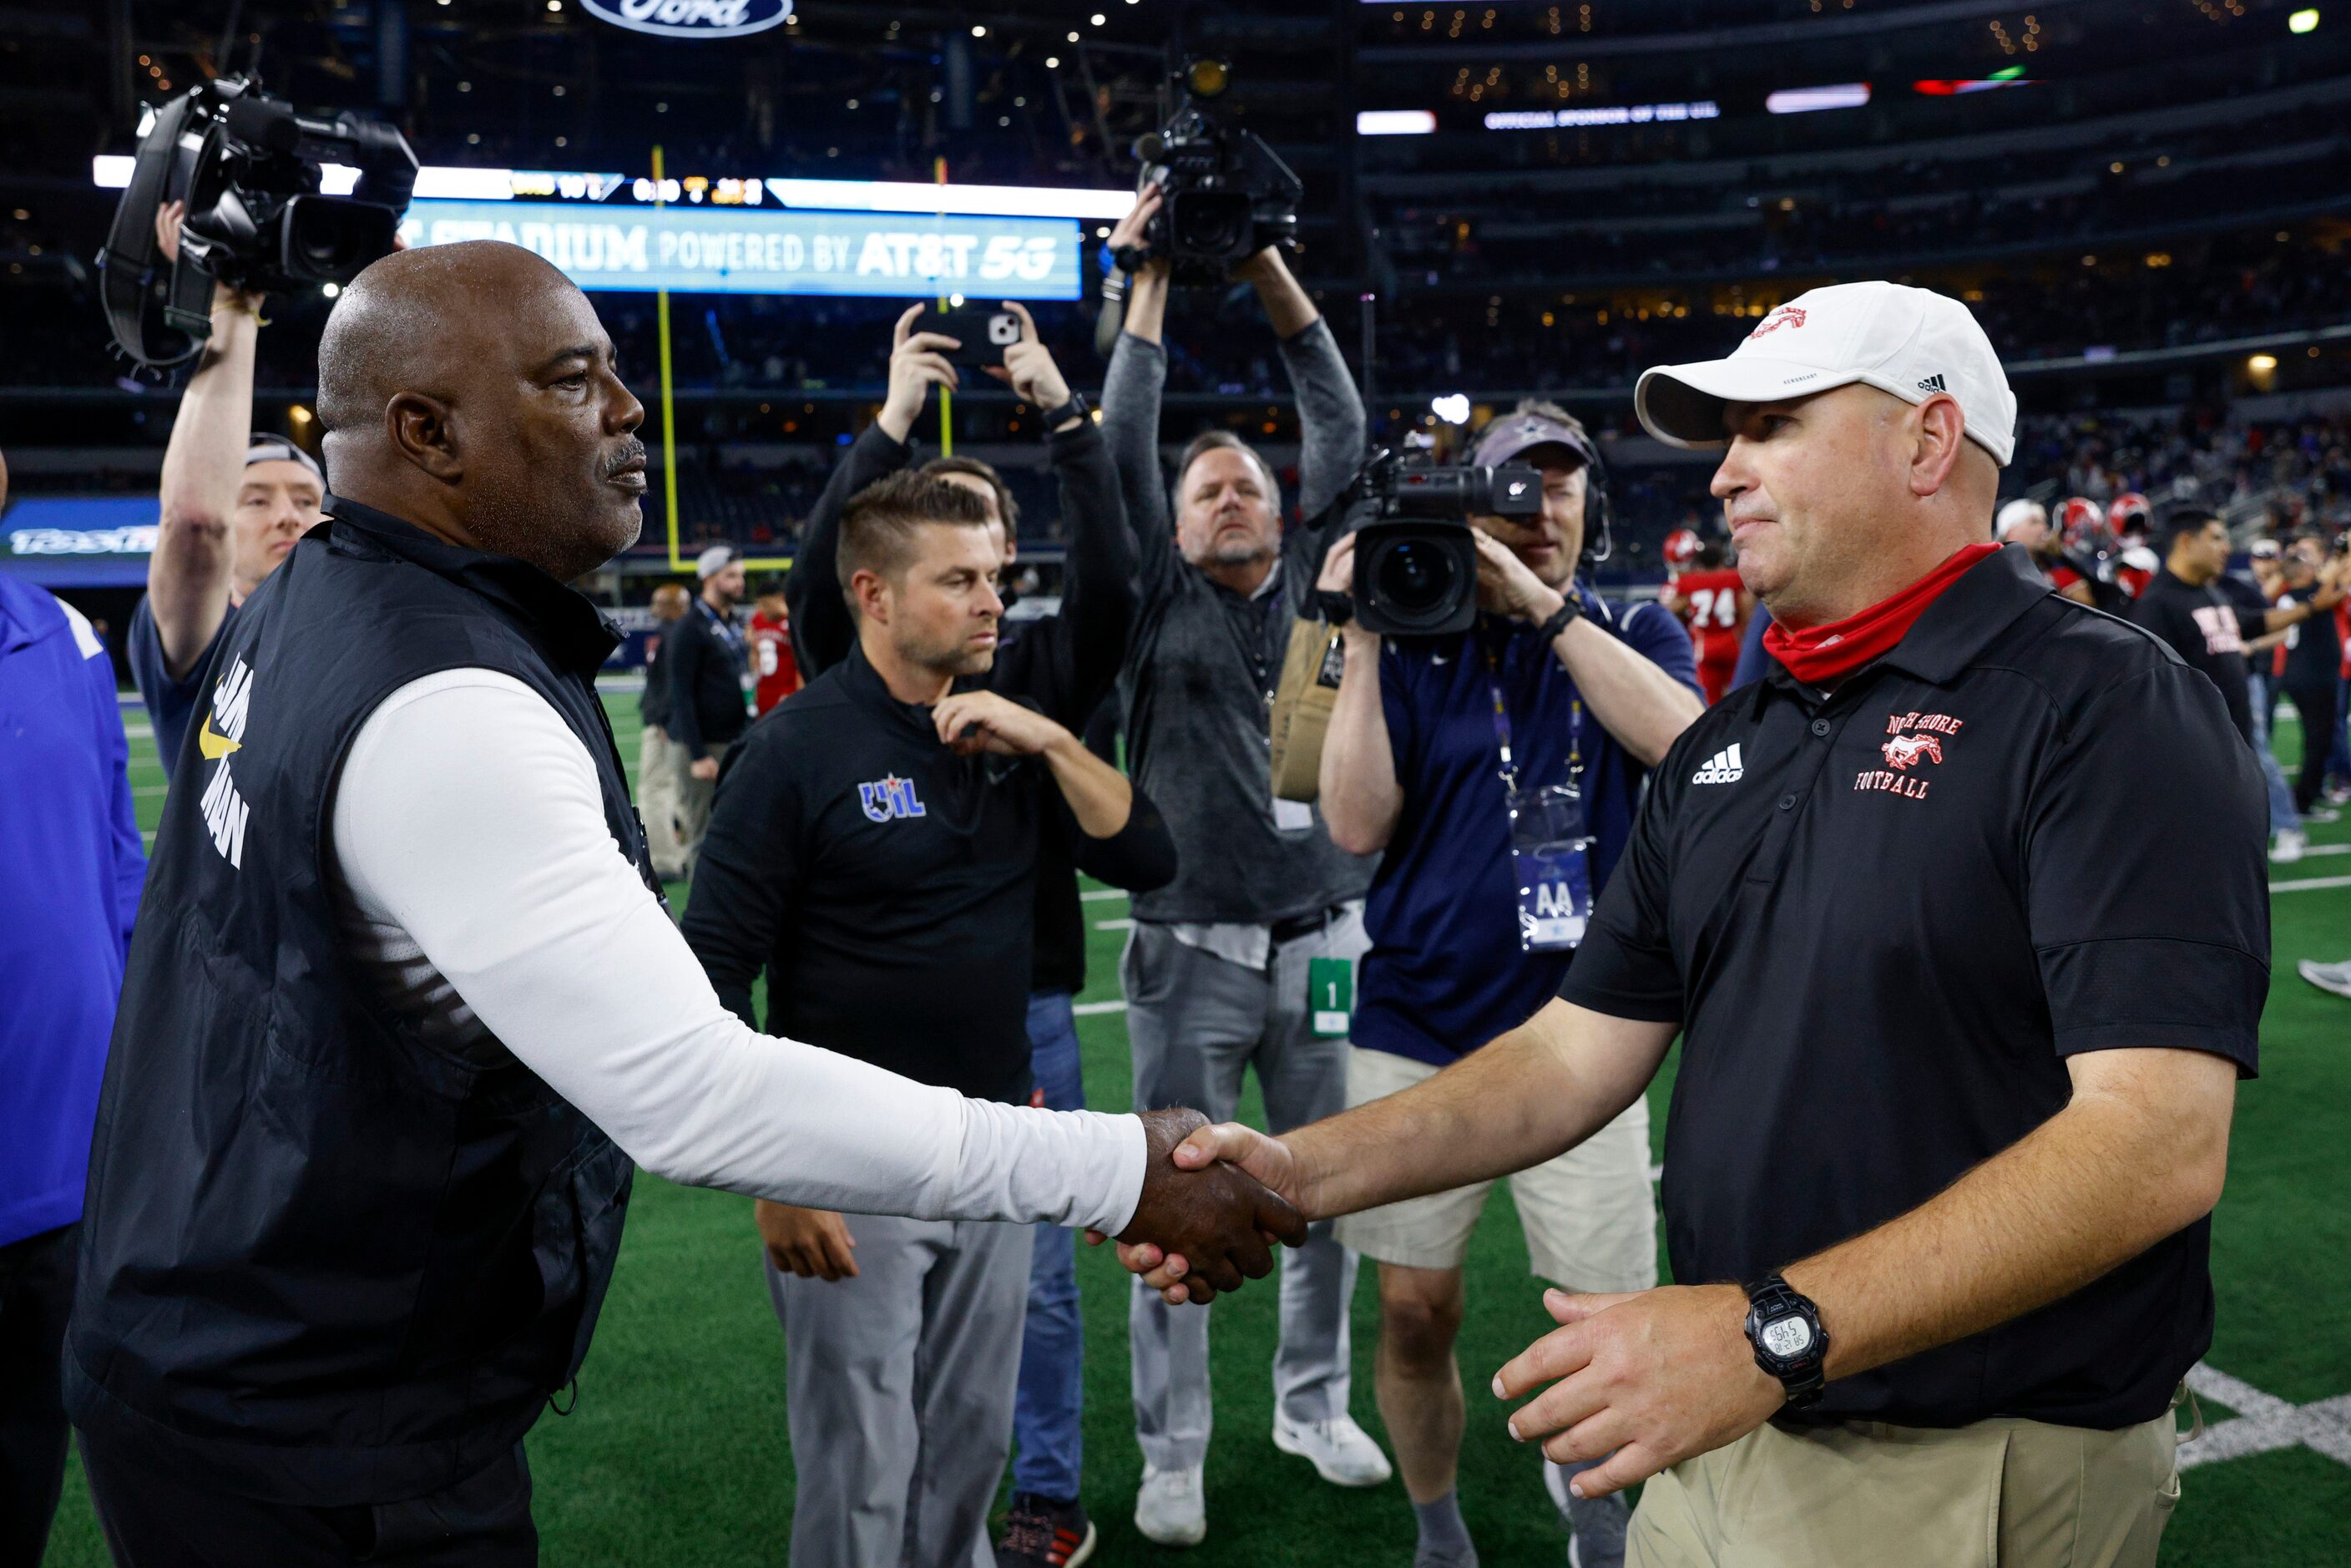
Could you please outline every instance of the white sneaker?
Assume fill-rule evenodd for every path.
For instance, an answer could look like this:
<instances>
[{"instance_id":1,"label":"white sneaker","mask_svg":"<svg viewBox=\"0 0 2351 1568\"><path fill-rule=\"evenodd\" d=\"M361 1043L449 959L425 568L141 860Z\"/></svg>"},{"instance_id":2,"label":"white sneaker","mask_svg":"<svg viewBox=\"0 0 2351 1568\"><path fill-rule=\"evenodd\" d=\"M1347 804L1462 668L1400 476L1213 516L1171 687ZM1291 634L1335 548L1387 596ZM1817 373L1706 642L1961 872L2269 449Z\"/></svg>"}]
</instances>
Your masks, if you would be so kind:
<instances>
[{"instance_id":1,"label":"white sneaker","mask_svg":"<svg viewBox=\"0 0 2351 1568\"><path fill-rule=\"evenodd\" d=\"M1278 1415L1271 1436L1275 1447L1282 1452L1309 1459L1323 1480L1341 1487L1362 1488L1383 1484L1394 1473L1387 1457L1353 1418L1343 1415L1328 1422L1293 1423Z\"/></svg>"},{"instance_id":2,"label":"white sneaker","mask_svg":"<svg viewBox=\"0 0 2351 1568\"><path fill-rule=\"evenodd\" d=\"M2304 859L2307 844L2307 834L2298 828L2290 828L2278 831L2269 852L2269 859L2275 863L2292 863Z\"/></svg>"},{"instance_id":3,"label":"white sneaker","mask_svg":"<svg viewBox=\"0 0 2351 1568\"><path fill-rule=\"evenodd\" d=\"M1203 1466L1165 1470L1145 1464L1134 1518L1137 1529L1146 1539L1164 1546L1188 1546L1199 1543L1206 1535Z\"/></svg>"},{"instance_id":4,"label":"white sneaker","mask_svg":"<svg viewBox=\"0 0 2351 1568\"><path fill-rule=\"evenodd\" d=\"M2317 988L2337 996L2351 998L2351 960L2332 964L2324 964L2305 959L2298 963L2297 969L2302 977Z\"/></svg>"}]
</instances>

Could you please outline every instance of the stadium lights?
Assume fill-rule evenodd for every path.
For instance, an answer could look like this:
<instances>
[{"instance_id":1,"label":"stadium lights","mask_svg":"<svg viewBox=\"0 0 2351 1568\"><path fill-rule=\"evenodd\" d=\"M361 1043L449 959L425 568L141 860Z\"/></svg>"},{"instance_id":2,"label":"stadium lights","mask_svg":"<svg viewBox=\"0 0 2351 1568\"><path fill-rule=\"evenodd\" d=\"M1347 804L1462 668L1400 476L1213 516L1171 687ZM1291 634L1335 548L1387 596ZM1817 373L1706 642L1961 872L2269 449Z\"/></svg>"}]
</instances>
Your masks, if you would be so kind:
<instances>
[{"instance_id":1,"label":"stadium lights","mask_svg":"<svg viewBox=\"0 0 2351 1568\"><path fill-rule=\"evenodd\" d=\"M1870 101L1871 88L1865 81L1775 91L1766 98L1765 106L1768 112L1778 115L1839 110L1865 106Z\"/></svg>"},{"instance_id":2,"label":"stadium lights","mask_svg":"<svg viewBox=\"0 0 2351 1568\"><path fill-rule=\"evenodd\" d=\"M1382 110L1359 111L1357 118L1357 134L1366 136L1429 134L1437 130L1435 112L1423 110Z\"/></svg>"},{"instance_id":3,"label":"stadium lights","mask_svg":"<svg viewBox=\"0 0 2351 1568\"><path fill-rule=\"evenodd\" d=\"M2289 15L2287 24L2290 32L2296 35L2306 35L2315 30L2320 21L2320 11L2315 6L2296 11Z\"/></svg>"},{"instance_id":4,"label":"stadium lights","mask_svg":"<svg viewBox=\"0 0 2351 1568\"><path fill-rule=\"evenodd\" d=\"M1465 394L1457 393L1437 396L1430 401L1430 411L1436 417L1454 425L1466 425L1470 418L1471 409L1470 399Z\"/></svg>"},{"instance_id":5,"label":"stadium lights","mask_svg":"<svg viewBox=\"0 0 2351 1568\"><path fill-rule=\"evenodd\" d=\"M2257 353L2249 357L2247 362L2248 369L2257 375L2264 375L2273 372L2277 369L2278 361L2274 356L2267 353Z\"/></svg>"},{"instance_id":6,"label":"stadium lights","mask_svg":"<svg viewBox=\"0 0 2351 1568\"><path fill-rule=\"evenodd\" d=\"M705 188L722 193L733 186L737 196L716 204L760 205L759 190L784 206L814 210L967 215L1002 215L1116 220L1133 207L1133 193L1123 188L1074 188L769 178L703 183ZM631 182L618 174L426 165L420 168L413 194L423 200L508 201L552 197L599 203L625 189L634 200L652 201L651 181ZM92 159L92 181L99 188L120 189L129 184L135 159L128 155L99 155ZM355 186L359 172L350 166L329 163L322 166L322 193L346 196ZM674 178L664 182L663 200L700 202L709 199Z\"/></svg>"}]
</instances>

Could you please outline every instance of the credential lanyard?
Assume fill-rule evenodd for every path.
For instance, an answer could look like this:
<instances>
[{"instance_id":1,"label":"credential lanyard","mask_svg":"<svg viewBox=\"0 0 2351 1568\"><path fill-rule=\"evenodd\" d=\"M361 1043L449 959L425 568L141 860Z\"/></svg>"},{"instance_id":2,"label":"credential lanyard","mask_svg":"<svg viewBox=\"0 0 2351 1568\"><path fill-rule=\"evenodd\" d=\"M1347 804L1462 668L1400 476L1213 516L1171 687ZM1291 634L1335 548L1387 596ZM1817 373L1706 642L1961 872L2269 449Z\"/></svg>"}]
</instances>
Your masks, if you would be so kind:
<instances>
[{"instance_id":1,"label":"credential lanyard","mask_svg":"<svg viewBox=\"0 0 2351 1568\"><path fill-rule=\"evenodd\" d=\"M1499 754L1499 776L1512 797L1518 792L1518 771L1512 742L1512 734L1499 663L1490 643L1483 637L1477 638L1488 672L1492 719ZM1584 714L1579 691L1571 700L1571 717L1569 732L1569 788L1580 789L1580 777L1584 766L1580 747Z\"/></svg>"}]
</instances>

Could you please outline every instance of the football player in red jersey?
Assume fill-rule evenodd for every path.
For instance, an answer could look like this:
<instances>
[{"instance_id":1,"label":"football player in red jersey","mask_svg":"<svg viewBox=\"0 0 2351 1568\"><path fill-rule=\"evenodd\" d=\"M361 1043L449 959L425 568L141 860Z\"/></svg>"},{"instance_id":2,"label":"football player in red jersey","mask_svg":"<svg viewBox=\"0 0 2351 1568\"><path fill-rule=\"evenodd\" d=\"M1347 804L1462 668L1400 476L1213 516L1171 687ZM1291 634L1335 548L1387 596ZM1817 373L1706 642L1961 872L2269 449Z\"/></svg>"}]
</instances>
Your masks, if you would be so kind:
<instances>
[{"instance_id":1,"label":"football player in red jersey","mask_svg":"<svg viewBox=\"0 0 2351 1568\"><path fill-rule=\"evenodd\" d=\"M748 627L752 665L756 678L755 716L762 716L803 685L790 642L789 616L785 596L779 585L772 585L758 596Z\"/></svg>"},{"instance_id":2,"label":"football player in red jersey","mask_svg":"<svg viewBox=\"0 0 2351 1568\"><path fill-rule=\"evenodd\" d=\"M1667 535L1663 542L1662 554L1668 570L1669 579L1690 567L1698 555L1701 541L1698 533L1687 526L1677 528Z\"/></svg>"},{"instance_id":3,"label":"football player in red jersey","mask_svg":"<svg viewBox=\"0 0 2351 1568\"><path fill-rule=\"evenodd\" d=\"M1683 620L1689 629L1695 644L1699 681L1708 705L1719 700L1729 688L1755 599L1745 587L1722 542L1710 540L1697 544L1685 568L1668 579L1664 596L1666 606Z\"/></svg>"}]
</instances>

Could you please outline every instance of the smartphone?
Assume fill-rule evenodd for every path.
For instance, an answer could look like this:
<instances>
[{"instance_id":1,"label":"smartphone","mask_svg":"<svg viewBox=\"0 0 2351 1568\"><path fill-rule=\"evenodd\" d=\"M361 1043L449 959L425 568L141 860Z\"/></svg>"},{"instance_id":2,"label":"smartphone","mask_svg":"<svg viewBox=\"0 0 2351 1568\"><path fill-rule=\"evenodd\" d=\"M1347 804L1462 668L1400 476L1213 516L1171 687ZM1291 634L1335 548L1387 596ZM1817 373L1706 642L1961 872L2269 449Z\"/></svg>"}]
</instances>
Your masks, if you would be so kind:
<instances>
[{"instance_id":1,"label":"smartphone","mask_svg":"<svg viewBox=\"0 0 2351 1568\"><path fill-rule=\"evenodd\" d=\"M937 333L956 339L961 346L947 355L951 361L960 366L979 367L1002 366L1007 348L1021 340L1021 321L1014 312L977 308L939 308L934 305L915 324L915 330Z\"/></svg>"}]
</instances>

